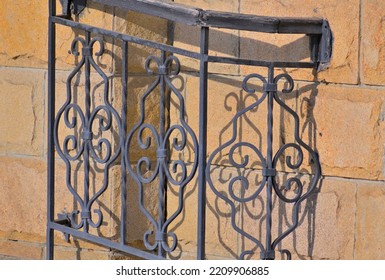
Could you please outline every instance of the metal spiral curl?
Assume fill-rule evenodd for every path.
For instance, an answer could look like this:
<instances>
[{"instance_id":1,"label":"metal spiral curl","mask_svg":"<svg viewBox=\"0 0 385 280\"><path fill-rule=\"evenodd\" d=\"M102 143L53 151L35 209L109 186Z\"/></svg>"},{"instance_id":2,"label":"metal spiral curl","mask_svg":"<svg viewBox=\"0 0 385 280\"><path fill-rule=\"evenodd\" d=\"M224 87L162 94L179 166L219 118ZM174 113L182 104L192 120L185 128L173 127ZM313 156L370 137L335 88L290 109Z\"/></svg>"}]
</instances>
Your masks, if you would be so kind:
<instances>
[{"instance_id":1,"label":"metal spiral curl","mask_svg":"<svg viewBox=\"0 0 385 280\"><path fill-rule=\"evenodd\" d=\"M80 56L82 57L68 77L66 82L67 94L66 101L59 110L56 116L54 126L54 142L56 150L66 165L66 185L76 201L80 205L81 209L72 211L69 215L71 222L71 227L78 229L90 226L96 228L101 226L103 219L103 213L98 209L92 209L94 202L104 193L108 186L109 168L119 155L119 149L113 150L112 144L109 139L103 137L99 138L95 137L102 132L111 131L114 119L121 134L120 116L109 102L109 81L107 77L95 61L93 56L102 56L104 52L104 43L102 38L94 38L89 41L80 37L76 37L71 44L71 53L76 57ZM90 69L91 67L98 73L103 80L103 98L104 104L97 107L91 111L91 103L90 105L91 94L86 86L85 101L85 110L73 101L72 84L73 78L80 72L82 68ZM89 198L89 188L89 164L91 159L104 166L104 174L103 182L96 193ZM73 178L73 171L70 163L80 161L84 167L86 177L83 189L88 190L87 197L82 197L76 190L72 182ZM59 143L59 130L62 118L67 129L74 130L73 134L65 136L63 143ZM85 74L86 83L90 81L90 74L86 69ZM98 43L100 49L93 54L93 48ZM104 112L105 118L97 118ZM98 119L96 132L94 126ZM96 214L96 222L94 217L91 213ZM71 151L75 151L75 155L71 155ZM69 117L72 111L72 118ZM105 154L101 156L103 150ZM80 220L76 218L80 215Z\"/></svg>"},{"instance_id":2,"label":"metal spiral curl","mask_svg":"<svg viewBox=\"0 0 385 280\"><path fill-rule=\"evenodd\" d=\"M284 94L292 92L294 88L294 83L292 78L287 74L281 74L273 77L273 68L269 68L269 80L258 74L252 74L245 77L242 86L247 93L251 94L257 92L254 88L250 86L251 82L256 79L262 82L264 90L262 96L252 104L236 113L232 120L232 138L214 151L209 158L207 164L206 175L208 184L215 194L227 203L231 208L231 220L234 230L244 237L252 241L261 252L261 257L266 258L274 258L274 251L279 243L294 230L298 225L299 207L300 203L308 197L314 190L320 178L320 168L317 154L307 145L301 139L299 133L299 116L279 98L277 87L280 80L285 79L287 83L281 91ZM268 156L264 157L261 152L254 144L245 142L236 142L238 130L238 121L249 112L253 112L269 96L269 102L273 100L293 117L295 122L295 139L296 143L285 143L269 160L271 168L268 164ZM251 234L240 228L236 222L236 203L245 203L254 200L260 195L261 191L269 186L273 189L275 194L285 203L293 204L292 225L285 231L281 234L277 236L275 240L265 246ZM259 186L252 185L247 177L239 175L229 179L227 194L217 189L211 178L210 167L213 163L215 158L219 155L226 149L230 149L228 155L230 164L237 169L246 169L249 165L251 154L243 155L240 161L237 162L234 158L235 151L242 147L246 147L252 151L257 157L263 171L263 179ZM277 164L288 149L295 149L297 157L286 156L283 162L287 168L296 171L303 165L303 149L309 153L313 163L313 168L314 174L308 189L305 193L303 183L296 177L288 178L281 187L277 182L276 173ZM234 193L234 189L236 185L247 190L253 189L254 191L249 197L240 197ZM246 249L239 255L240 259L245 259L249 255L255 254L255 248L251 250ZM289 198L284 194L289 190L295 190L295 197ZM272 104L268 117L272 117ZM265 214L271 217L271 212ZM289 252L284 250L288 256L290 256Z\"/></svg>"},{"instance_id":3,"label":"metal spiral curl","mask_svg":"<svg viewBox=\"0 0 385 280\"><path fill-rule=\"evenodd\" d=\"M184 98L172 83L170 78L179 74L180 68L180 63L178 58L172 55L165 58L150 55L146 60L144 66L147 73L156 77L154 81L140 98L140 118L138 122L128 134L125 146L126 155L125 159L128 170L131 175L136 181L139 188L139 206L142 212L152 224L155 230L149 230L145 232L143 237L145 246L148 250L153 251L157 249L159 254L163 252L169 253L175 250L177 243L177 237L174 232L168 231L168 227L182 211L184 205L183 196L185 187L192 179L197 170L198 144L195 134L185 121L185 107ZM154 125L145 122L146 114L145 106L146 100L151 94L156 94L155 89L159 87L160 89L161 106L163 105L167 88L178 100L180 106L178 107L180 124L176 124L172 125L163 131L158 131ZM178 198L179 202L177 210L167 217L163 217L161 222L148 211L144 204L144 184L149 184L154 182L158 177L161 182L157 190L162 193L167 191L167 182L178 187ZM188 144L192 146L194 156L191 162L191 170L188 172L187 163L179 159L171 162L169 158L171 149L181 153L187 149ZM157 156L156 161L148 156L143 156L135 163L131 161L131 152L136 133L137 144L141 150L145 151L155 147ZM157 207L164 212L166 206L161 204ZM152 245L149 238L155 234L155 241ZM161 122L165 120L165 115L160 115ZM167 244L170 237L172 241L171 246ZM145 135L145 131L150 133ZM189 138L192 143L188 143ZM175 179L175 175L180 176Z\"/></svg>"},{"instance_id":4,"label":"metal spiral curl","mask_svg":"<svg viewBox=\"0 0 385 280\"><path fill-rule=\"evenodd\" d=\"M250 185L249 180L244 176L236 176L230 180L229 186L228 190L231 198L238 202L244 203L250 201L254 200L260 193L263 189L266 182L266 178L264 177L258 188L249 196L245 198L240 197L236 195L233 190L234 186L237 182L241 182L242 188L248 190ZM249 155L244 155L242 163L237 163L234 159L234 154L235 150L241 147L247 147L251 149L261 162L261 165L264 169L266 166L266 162L262 154L258 148L251 144L246 142L241 142L233 145L230 150L229 155L229 160L231 165L236 168L247 168L249 161Z\"/></svg>"}]
</instances>

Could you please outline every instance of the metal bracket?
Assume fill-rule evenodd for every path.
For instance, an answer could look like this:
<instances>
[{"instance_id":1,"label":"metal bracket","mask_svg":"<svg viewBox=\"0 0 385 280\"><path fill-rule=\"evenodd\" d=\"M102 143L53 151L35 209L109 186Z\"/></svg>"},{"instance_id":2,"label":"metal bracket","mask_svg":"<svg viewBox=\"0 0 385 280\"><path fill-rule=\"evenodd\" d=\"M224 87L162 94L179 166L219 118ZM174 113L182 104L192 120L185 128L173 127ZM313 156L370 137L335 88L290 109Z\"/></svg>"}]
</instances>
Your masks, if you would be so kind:
<instances>
[{"instance_id":1,"label":"metal bracket","mask_svg":"<svg viewBox=\"0 0 385 280\"><path fill-rule=\"evenodd\" d=\"M56 216L58 216L58 220L57 218L54 222L65 226L71 227L71 221L68 213L60 213ZM66 233L63 233L66 242L69 242L69 239L70 235Z\"/></svg>"},{"instance_id":2,"label":"metal bracket","mask_svg":"<svg viewBox=\"0 0 385 280\"><path fill-rule=\"evenodd\" d=\"M311 57L312 61L317 63L317 72L323 71L328 68L331 60L332 55L333 37L331 29L329 24L327 20L323 20L322 29L322 34L310 35L310 41Z\"/></svg>"},{"instance_id":3,"label":"metal bracket","mask_svg":"<svg viewBox=\"0 0 385 280\"><path fill-rule=\"evenodd\" d=\"M87 4L87 0L60 0L60 2L62 6L62 15L66 17L70 17L72 14L77 15L79 15L85 8Z\"/></svg>"},{"instance_id":4,"label":"metal bracket","mask_svg":"<svg viewBox=\"0 0 385 280\"><path fill-rule=\"evenodd\" d=\"M327 68L329 65L332 55L333 36L332 35L331 29L327 20L323 21L322 29L322 33L320 41L319 50L319 60L318 71L321 71Z\"/></svg>"}]
</instances>

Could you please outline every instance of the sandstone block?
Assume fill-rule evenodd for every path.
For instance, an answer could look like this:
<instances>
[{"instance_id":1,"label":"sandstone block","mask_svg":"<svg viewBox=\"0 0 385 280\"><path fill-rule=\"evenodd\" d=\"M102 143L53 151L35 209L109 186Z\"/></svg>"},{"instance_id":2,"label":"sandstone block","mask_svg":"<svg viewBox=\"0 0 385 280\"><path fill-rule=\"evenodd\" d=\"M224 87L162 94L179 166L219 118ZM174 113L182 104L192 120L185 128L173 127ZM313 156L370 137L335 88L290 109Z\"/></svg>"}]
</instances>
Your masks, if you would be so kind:
<instances>
[{"instance_id":1,"label":"sandstone block","mask_svg":"<svg viewBox=\"0 0 385 280\"><path fill-rule=\"evenodd\" d=\"M38 203L46 200L45 191L45 165L42 160L32 159L17 159L9 157L1 157L0 165L1 165L0 177L2 178L1 183L3 191L0 198L1 208L1 215L3 219L2 231L21 231L38 234L44 236L46 220L46 205L43 203Z\"/></svg>"},{"instance_id":2,"label":"sandstone block","mask_svg":"<svg viewBox=\"0 0 385 280\"><path fill-rule=\"evenodd\" d=\"M382 217L384 213L384 202L385 186L383 182L359 182L357 188L357 217L356 234L355 259L368 260L381 259L382 261L385 257L384 253L385 243L385 239L383 234L385 225Z\"/></svg>"},{"instance_id":3,"label":"sandstone block","mask_svg":"<svg viewBox=\"0 0 385 280\"><path fill-rule=\"evenodd\" d=\"M9 66L18 66L38 68L46 68L48 60L47 53L47 45L48 41L47 30L48 4L45 2L33 3L29 1L19 1L16 4L12 1L6 0L1 3L0 15L3 19L0 24L0 38L2 38L0 45L0 65ZM73 20L110 29L111 29L113 21L112 8L107 8L101 4L90 3L84 12ZM80 34L68 27L58 27L57 30L57 68L62 69L72 68L74 57L68 54L74 34ZM105 66L111 69L111 57L109 60L106 56L100 60L100 64ZM57 0L57 13L61 15L61 5ZM33 22L33 29L29 24ZM28 9L28 13L24 12Z\"/></svg>"},{"instance_id":4,"label":"sandstone block","mask_svg":"<svg viewBox=\"0 0 385 280\"><path fill-rule=\"evenodd\" d=\"M370 84L385 85L385 42L384 38L385 32L385 26L383 18L383 14L385 10L385 2L376 0L374 1L370 1L364 0L362 6L362 35L361 48L362 56L361 54L362 66L362 82L366 84Z\"/></svg>"},{"instance_id":5,"label":"sandstone block","mask_svg":"<svg viewBox=\"0 0 385 280\"><path fill-rule=\"evenodd\" d=\"M352 180L341 179L339 178L326 177L321 181L317 192L312 195L302 203L301 207L299 224L298 228L293 234L283 241L282 248L291 250L294 259L354 259L355 227L354 220L355 222L356 204L355 200L356 194L356 183Z\"/></svg>"},{"instance_id":6,"label":"sandstone block","mask_svg":"<svg viewBox=\"0 0 385 280\"><path fill-rule=\"evenodd\" d=\"M3 219L2 231L13 233L5 238L28 242L41 243L44 238L46 231L46 203L40 203L46 200L46 162L42 160L34 159L5 157L1 157L0 163L1 167L0 177L2 178L1 184L3 191L0 198L1 212ZM73 197L65 185L65 173L63 164L56 165L56 187L55 194L56 196L55 213L70 212L76 207L75 202ZM93 207L92 209L99 208L102 212L104 217L104 221L102 225L98 230L90 231L101 236L107 237L111 237L111 216L109 202L109 189L106 192ZM98 246L92 244L84 245L88 243L80 241L76 243L71 237L71 244L64 243L62 234L56 231L55 242L62 245L71 246L72 242L88 248L98 248ZM79 181L83 175L78 171ZM39 238L35 237L31 238L31 236L38 236ZM95 190L91 189L91 194ZM99 183L95 188L101 185Z\"/></svg>"},{"instance_id":7,"label":"sandstone block","mask_svg":"<svg viewBox=\"0 0 385 280\"><path fill-rule=\"evenodd\" d=\"M384 152L384 130L383 113L384 95L382 91L377 89L343 87L330 85L326 86L305 85L301 84L299 88L299 111L302 129L301 134L305 141L312 144L319 153L323 175L327 175L343 177L372 179L377 180L383 178L383 164L382 159Z\"/></svg>"},{"instance_id":8,"label":"sandstone block","mask_svg":"<svg viewBox=\"0 0 385 280\"><path fill-rule=\"evenodd\" d=\"M44 79L45 75L43 71L29 71L21 69L0 68L0 91L2 98L2 110L0 110L0 117L2 121L0 125L0 152L4 154L21 154L33 156L41 156L43 153L43 146L44 140L43 136L44 118L44 98L43 94L44 90Z\"/></svg>"},{"instance_id":9,"label":"sandstone block","mask_svg":"<svg viewBox=\"0 0 385 280\"><path fill-rule=\"evenodd\" d=\"M134 178L126 171L128 173L125 187L126 195L125 206L126 218L125 222L126 230L126 243L137 248L144 249L143 240L143 236L147 230L155 230L151 222L144 213L140 210L140 200L143 204L143 206L157 221L158 213L158 192L159 180L156 178L153 182L143 185L142 190ZM121 200L122 198L121 193L122 183L120 170L114 174L112 196L112 211L114 214L113 225L113 229L118 240L120 240L120 234L122 219L121 213L123 205ZM136 165L132 165L132 169L136 171ZM151 173L149 172L142 175L147 176Z\"/></svg>"},{"instance_id":10,"label":"sandstone block","mask_svg":"<svg viewBox=\"0 0 385 280\"><path fill-rule=\"evenodd\" d=\"M0 241L0 254L18 258L18 259L27 260L41 260L43 257L43 246L38 244L21 242L15 241Z\"/></svg>"}]
</instances>

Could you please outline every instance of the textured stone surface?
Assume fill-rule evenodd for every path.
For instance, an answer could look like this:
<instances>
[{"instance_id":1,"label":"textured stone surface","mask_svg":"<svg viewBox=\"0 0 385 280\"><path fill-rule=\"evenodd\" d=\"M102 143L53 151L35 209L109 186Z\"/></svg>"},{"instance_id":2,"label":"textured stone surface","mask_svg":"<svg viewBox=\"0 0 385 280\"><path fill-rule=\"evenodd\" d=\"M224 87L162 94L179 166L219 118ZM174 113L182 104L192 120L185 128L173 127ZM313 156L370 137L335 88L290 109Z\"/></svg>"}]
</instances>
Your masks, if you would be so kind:
<instances>
[{"instance_id":1,"label":"textured stone surface","mask_svg":"<svg viewBox=\"0 0 385 280\"><path fill-rule=\"evenodd\" d=\"M384 206L385 200L385 186L384 182L359 182L357 189L357 217L356 234L355 257L357 259L378 259L382 260L385 259L384 248L385 250L385 242L384 233L385 225L383 217L385 210Z\"/></svg>"},{"instance_id":2,"label":"textured stone surface","mask_svg":"<svg viewBox=\"0 0 385 280\"><path fill-rule=\"evenodd\" d=\"M46 232L46 203L39 203L46 201L46 163L42 160L30 158L23 158L1 157L0 163L1 167L0 177L2 178L0 185L3 190L0 200L1 209L0 214L4 218L2 224L2 230L6 232L12 232L6 238L12 240L21 240L27 242L42 242ZM64 166L59 163L56 167L57 176L55 197L56 195L55 213L66 212L71 212L74 208L74 201L72 196L65 186ZM102 210L104 217L104 221L97 233L106 237L110 237L111 228L109 197L109 191L107 191L92 208ZM97 248L98 246L81 241L77 243L86 248ZM63 245L63 235L57 232L55 241ZM82 178L81 172L77 172L78 180ZM72 246L72 240L70 244L65 243L66 246ZM96 231L91 229L91 232L96 233Z\"/></svg>"},{"instance_id":3,"label":"textured stone surface","mask_svg":"<svg viewBox=\"0 0 385 280\"><path fill-rule=\"evenodd\" d=\"M348 180L328 177L322 180L318 188L318 192L310 196L301 206L299 225L298 229L284 240L282 248L289 249L292 253L294 259L354 259L355 233L356 197L356 182L353 180Z\"/></svg>"},{"instance_id":4,"label":"textured stone surface","mask_svg":"<svg viewBox=\"0 0 385 280\"><path fill-rule=\"evenodd\" d=\"M0 153L5 154L21 154L35 156L40 156L43 152L43 145L44 107L43 94L45 73L42 71L33 71L22 69L0 68L0 93L2 100L2 108L0 111L0 119L2 120L0 124Z\"/></svg>"},{"instance_id":5,"label":"textured stone surface","mask_svg":"<svg viewBox=\"0 0 385 280\"><path fill-rule=\"evenodd\" d=\"M34 2L28 1L19 1L16 3L7 0L0 3L0 15L3 19L0 24L0 38L2 38L0 45L0 65L29 67L38 68L46 68L48 59L47 54L47 45L48 41L47 28L48 6L47 2L43 1ZM111 29L113 20L112 13L112 8L107 8L102 5L91 2L86 10L78 17L73 20L110 29ZM57 32L58 36L57 41L57 68L71 68L71 65L74 61L74 57L68 54L74 34L80 34L67 27L58 27ZM111 68L111 59L105 58L99 61L100 65L104 65ZM61 6L57 0L58 14L61 14ZM31 21L35 24L30 25Z\"/></svg>"},{"instance_id":6,"label":"textured stone surface","mask_svg":"<svg viewBox=\"0 0 385 280\"><path fill-rule=\"evenodd\" d=\"M329 85L325 86L318 86L301 84L299 88L299 115L303 118L301 122L301 134L305 142L311 143L318 151L321 163L323 174L328 175L355 178L379 179L383 178L384 132L383 104L385 96L383 91L374 89L345 87Z\"/></svg>"},{"instance_id":7,"label":"textured stone surface","mask_svg":"<svg viewBox=\"0 0 385 280\"><path fill-rule=\"evenodd\" d=\"M7 231L11 231L16 230L39 234L44 236L46 220L46 207L45 203L39 203L46 200L45 190L46 188L45 179L45 164L42 160L26 159L21 159L9 157L1 157L0 163L1 167L0 176L2 179L0 183L3 191L0 200L1 208L0 213L3 218L2 225L2 230Z\"/></svg>"},{"instance_id":8,"label":"textured stone surface","mask_svg":"<svg viewBox=\"0 0 385 280\"><path fill-rule=\"evenodd\" d=\"M361 33L362 35L361 48L362 56L361 54L362 64L362 82L366 84L370 84L385 85L385 43L384 39L385 33L385 25L383 16L385 9L385 3L380 0L364 0L362 3L362 29Z\"/></svg>"},{"instance_id":9,"label":"textured stone surface","mask_svg":"<svg viewBox=\"0 0 385 280\"><path fill-rule=\"evenodd\" d=\"M292 69L294 70L286 69L286 71L293 73L295 79L322 81L342 83L356 84L358 80L359 16L359 12L360 4L358 0L328 1L329 0L315 1L309 1L303 0L294 2L289 0L279 1L248 1L242 0L240 3L240 11L244 13L267 16L298 17L315 17L328 19L334 36L333 55L329 69L314 76L311 70L307 69L302 70ZM307 48L308 44L306 38L295 35L278 35L264 34L245 32L241 32L241 57L255 57L257 51L257 57L276 58L291 60L294 58L298 61L305 59L308 53ZM250 67L246 66L241 68L241 73L247 74L260 71ZM348 20L349 24L345 24Z\"/></svg>"},{"instance_id":10,"label":"textured stone surface","mask_svg":"<svg viewBox=\"0 0 385 280\"><path fill-rule=\"evenodd\" d=\"M41 260L43 257L43 250L44 250L43 246L37 244L20 242L16 241L4 241L0 240L0 253L1 255L5 255L24 260Z\"/></svg>"}]
</instances>

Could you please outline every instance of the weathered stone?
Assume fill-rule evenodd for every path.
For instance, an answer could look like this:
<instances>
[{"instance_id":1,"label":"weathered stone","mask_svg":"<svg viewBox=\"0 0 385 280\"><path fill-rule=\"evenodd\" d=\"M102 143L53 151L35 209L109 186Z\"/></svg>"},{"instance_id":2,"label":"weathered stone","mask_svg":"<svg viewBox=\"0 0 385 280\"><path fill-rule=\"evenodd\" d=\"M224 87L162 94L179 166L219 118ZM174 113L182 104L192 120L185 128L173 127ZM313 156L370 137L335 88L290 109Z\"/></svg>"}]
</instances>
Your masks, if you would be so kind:
<instances>
[{"instance_id":1,"label":"weathered stone","mask_svg":"<svg viewBox=\"0 0 385 280\"><path fill-rule=\"evenodd\" d=\"M362 3L362 20L361 27L362 25L361 37L362 35L361 46L362 78L361 82L365 84L372 84L385 85L385 42L384 38L385 34L385 24L383 14L384 9L385 11L385 2L378 0L364 0Z\"/></svg>"},{"instance_id":2,"label":"weathered stone","mask_svg":"<svg viewBox=\"0 0 385 280\"><path fill-rule=\"evenodd\" d=\"M264 16L285 17L315 17L328 19L332 30L334 39L333 50L333 55L329 69L314 75L312 71L308 69L301 70L295 69L284 69L284 72L292 73L295 79L320 81L324 80L330 82L356 84L358 80L359 17L360 3L358 0L351 1L347 0L333 2L325 0L315 2L311 1L291 1L286 0L282 1L248 1L240 1L240 12ZM258 57L255 59L276 59L293 60L302 61L308 57L308 39L295 35L276 35L246 32L241 32L240 53L241 57ZM258 72L258 68L254 68L249 66L245 66L241 68L241 73L246 74ZM346 18L349 18L349 24L346 24ZM341 14L346 15L341 18Z\"/></svg>"},{"instance_id":3,"label":"weathered stone","mask_svg":"<svg viewBox=\"0 0 385 280\"><path fill-rule=\"evenodd\" d=\"M35 243L45 244L45 237L41 235L27 232L9 231L1 231L0 234L0 240L6 240L10 241L21 240L24 242Z\"/></svg>"},{"instance_id":4,"label":"weathered stone","mask_svg":"<svg viewBox=\"0 0 385 280\"><path fill-rule=\"evenodd\" d=\"M209 37L209 54L214 56L237 57L239 56L239 32L236 30L231 30L212 28L211 27ZM180 48L199 53L200 51L200 28L199 28L178 23L175 24L174 45ZM199 1L192 0L186 1L180 0L176 0L176 2L204 9L213 9L226 12L238 12L239 4L237 0L211 0L207 1L197 0ZM234 74L239 74L239 66L227 64L218 64L214 63L209 65L209 73ZM199 61L194 59L180 56L182 69L186 71L199 71Z\"/></svg>"},{"instance_id":5,"label":"weathered stone","mask_svg":"<svg viewBox=\"0 0 385 280\"><path fill-rule=\"evenodd\" d=\"M0 197L2 224L2 230L7 231L21 231L38 234L44 237L46 220L46 207L45 203L39 203L46 200L45 167L45 162L38 159L28 159L8 157L1 157L0 163L1 167L0 173L2 193Z\"/></svg>"},{"instance_id":6,"label":"weathered stone","mask_svg":"<svg viewBox=\"0 0 385 280\"><path fill-rule=\"evenodd\" d=\"M35 156L41 156L43 153L43 145L44 141L43 137L44 117L44 103L43 99L44 79L45 75L43 71L31 71L23 69L0 68L0 91L2 98L2 110L0 110L0 119L2 120L0 124L0 152L4 154L21 154Z\"/></svg>"},{"instance_id":7,"label":"weathered stone","mask_svg":"<svg viewBox=\"0 0 385 280\"><path fill-rule=\"evenodd\" d=\"M45 236L36 234L32 234L28 232L16 232L18 231L6 232L1 231L0 234L0 254L16 257L19 259L45 259L45 249L46 241ZM109 249L104 247L71 238L69 243L65 242L62 234L56 232L55 241L55 259L108 259L110 254ZM40 233L44 234L44 232Z\"/></svg>"},{"instance_id":8,"label":"weathered stone","mask_svg":"<svg viewBox=\"0 0 385 280\"><path fill-rule=\"evenodd\" d=\"M385 240L384 235L385 225L383 217L385 213L384 202L385 204L385 187L384 182L373 182L363 181L358 183L357 190L357 203L356 238L354 255L355 259L368 260L378 259L383 260L385 257Z\"/></svg>"},{"instance_id":9,"label":"weathered stone","mask_svg":"<svg viewBox=\"0 0 385 280\"><path fill-rule=\"evenodd\" d=\"M46 203L39 203L46 200L46 162L42 160L30 158L23 158L1 157L0 163L1 167L0 176L2 179L0 184L3 190L0 200L2 221L2 230L6 232L19 232L16 237L14 233L6 238L10 239L23 240L26 242L41 242L41 239L31 239L30 235L44 237L46 232ZM74 199L65 185L65 170L63 164L57 164L56 167L55 213L68 212L72 212L74 205ZM111 220L109 209L109 191L107 190L94 205L92 209L100 209L104 217L104 222L97 232L91 228L89 231L106 237L110 237ZM69 244L63 244L63 235L56 231L55 238L55 243L68 246L72 246L73 238ZM80 241L81 246L88 248L99 248L96 245ZM79 180L82 178L81 172L78 172ZM91 175L96 184L98 181ZM26 236L20 233L29 233ZM74 244L79 244L79 242L74 242ZM99 183L95 188L100 186ZM91 194L95 191L92 189Z\"/></svg>"},{"instance_id":10,"label":"weathered stone","mask_svg":"<svg viewBox=\"0 0 385 280\"><path fill-rule=\"evenodd\" d=\"M300 84L298 91L301 122L301 137L314 148L318 151L323 174L327 175L354 178L364 178L377 180L383 178L383 161L384 149L383 144L385 140L383 114L385 94L381 90L366 88L358 88L327 85L318 86L312 85Z\"/></svg>"},{"instance_id":11,"label":"weathered stone","mask_svg":"<svg viewBox=\"0 0 385 280\"><path fill-rule=\"evenodd\" d=\"M39 68L46 68L48 59L47 54L47 44L48 40L47 31L48 3L42 1L38 2L22 1L15 2L6 0L1 2L0 15L3 19L0 24L0 38L3 38L0 43L0 65L9 66L17 66ZM112 9L96 3L90 3L84 12L74 20L82 23L91 24L111 30L113 21ZM68 54L75 31L70 28L59 26L57 29L57 68L71 68L75 58ZM111 69L111 60L105 56L98 62L103 65ZM57 0L57 13L61 15L61 6ZM77 31L75 35L80 35ZM33 21L33 27L30 26ZM107 49L112 49L108 46Z\"/></svg>"},{"instance_id":12,"label":"weathered stone","mask_svg":"<svg viewBox=\"0 0 385 280\"><path fill-rule=\"evenodd\" d=\"M43 253L44 247L40 244L29 243L25 242L11 241L5 241L1 240L0 243L0 254L9 256L16 257L19 259L26 260L41 260L43 257Z\"/></svg>"}]
</instances>

